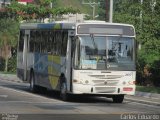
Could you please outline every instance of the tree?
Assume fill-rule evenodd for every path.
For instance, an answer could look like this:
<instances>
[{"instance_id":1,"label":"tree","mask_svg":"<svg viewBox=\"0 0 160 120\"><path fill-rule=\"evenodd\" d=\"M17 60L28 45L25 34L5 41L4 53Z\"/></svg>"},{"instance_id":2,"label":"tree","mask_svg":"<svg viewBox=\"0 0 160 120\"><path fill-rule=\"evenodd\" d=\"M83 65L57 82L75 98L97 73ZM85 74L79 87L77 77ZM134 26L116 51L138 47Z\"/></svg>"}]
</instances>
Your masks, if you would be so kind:
<instances>
[{"instance_id":1,"label":"tree","mask_svg":"<svg viewBox=\"0 0 160 120\"><path fill-rule=\"evenodd\" d=\"M98 6L102 6L98 8L98 19L106 21L104 20L108 21L106 19L106 0L101 0L99 1L100 5Z\"/></svg>"},{"instance_id":2,"label":"tree","mask_svg":"<svg viewBox=\"0 0 160 120\"><path fill-rule=\"evenodd\" d=\"M5 60L5 70L7 73L8 69L8 61L9 57L11 57L10 51L11 53L11 48L12 46L16 46L18 38L18 30L19 26L18 28L19 24L18 26L19 23L18 22L13 20L14 19L0 19L0 41L1 57L3 57Z\"/></svg>"},{"instance_id":3,"label":"tree","mask_svg":"<svg viewBox=\"0 0 160 120\"><path fill-rule=\"evenodd\" d=\"M51 9L49 5L51 1L56 5L56 0L36 0L34 1L38 3L36 4L28 4L26 5L20 4L16 1L18 0L13 0L11 4L6 7L7 8L0 9L0 56L2 56L5 60L5 71L8 71L8 60L11 55L10 56L11 50L11 48L16 46L18 38L18 36L19 22L23 20L27 21L27 22L31 20L37 20L41 19L44 20L44 19L49 17L50 13L51 14L54 16L71 13L77 13L79 10L71 8L72 7L62 8L55 8L57 7L52 8Z\"/></svg>"},{"instance_id":4,"label":"tree","mask_svg":"<svg viewBox=\"0 0 160 120\"><path fill-rule=\"evenodd\" d=\"M77 9L75 9L71 7L56 8L58 7L54 6L53 8L51 7L50 6L51 1L53 1L54 5L56 5L56 0L39 0L35 0L34 3L25 5L17 3L18 2L13 1L12 4L10 4L7 8L7 12L11 14L8 15L8 17L12 16L13 17L15 17L21 20L27 20L25 21L36 20L34 19L39 20L44 22L45 17L46 18L49 18L50 15L54 16L52 17L57 17L55 16L64 14L73 13L77 13L80 11ZM14 16L13 15L14 13Z\"/></svg>"}]
</instances>

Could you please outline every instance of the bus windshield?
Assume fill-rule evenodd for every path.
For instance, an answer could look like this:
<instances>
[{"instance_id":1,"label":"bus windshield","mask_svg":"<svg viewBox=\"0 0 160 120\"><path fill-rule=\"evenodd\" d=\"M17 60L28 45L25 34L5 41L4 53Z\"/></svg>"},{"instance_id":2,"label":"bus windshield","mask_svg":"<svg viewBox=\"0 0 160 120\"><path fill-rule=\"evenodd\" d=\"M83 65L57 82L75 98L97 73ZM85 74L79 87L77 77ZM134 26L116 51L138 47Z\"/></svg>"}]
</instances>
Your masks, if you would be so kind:
<instances>
[{"instance_id":1,"label":"bus windshield","mask_svg":"<svg viewBox=\"0 0 160 120\"><path fill-rule=\"evenodd\" d=\"M113 70L135 70L135 63L134 42L134 38L117 36L105 37L107 36L94 36L90 35L92 36L81 36L77 37L76 43L75 60L74 64L76 69L88 69Z\"/></svg>"}]
</instances>

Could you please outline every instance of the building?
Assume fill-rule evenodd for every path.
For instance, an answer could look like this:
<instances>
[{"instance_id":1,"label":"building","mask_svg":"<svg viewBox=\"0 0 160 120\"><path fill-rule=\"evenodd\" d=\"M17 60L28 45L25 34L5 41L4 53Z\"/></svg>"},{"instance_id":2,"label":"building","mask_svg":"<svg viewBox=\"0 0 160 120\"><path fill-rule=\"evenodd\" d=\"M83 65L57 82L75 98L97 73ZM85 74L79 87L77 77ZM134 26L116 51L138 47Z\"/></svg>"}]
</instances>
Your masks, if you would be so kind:
<instances>
[{"instance_id":1,"label":"building","mask_svg":"<svg viewBox=\"0 0 160 120\"><path fill-rule=\"evenodd\" d=\"M0 8L6 7L5 6L10 4L12 0L0 0ZM26 4L30 2L33 2L33 0L18 0L19 3Z\"/></svg>"},{"instance_id":2,"label":"building","mask_svg":"<svg viewBox=\"0 0 160 120\"><path fill-rule=\"evenodd\" d=\"M0 8L6 7L5 6L10 4L11 0L0 0Z\"/></svg>"}]
</instances>

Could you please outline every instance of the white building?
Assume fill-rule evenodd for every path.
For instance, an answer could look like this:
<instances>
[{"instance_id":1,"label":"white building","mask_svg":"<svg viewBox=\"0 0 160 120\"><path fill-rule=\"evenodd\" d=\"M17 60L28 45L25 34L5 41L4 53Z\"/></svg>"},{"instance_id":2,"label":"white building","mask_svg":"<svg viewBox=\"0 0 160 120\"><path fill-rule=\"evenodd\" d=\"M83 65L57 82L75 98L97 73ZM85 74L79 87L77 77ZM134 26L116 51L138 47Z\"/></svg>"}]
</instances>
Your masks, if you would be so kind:
<instances>
[{"instance_id":1,"label":"white building","mask_svg":"<svg viewBox=\"0 0 160 120\"><path fill-rule=\"evenodd\" d=\"M0 8L4 7L5 6L10 4L11 0L0 0Z\"/></svg>"},{"instance_id":2,"label":"white building","mask_svg":"<svg viewBox=\"0 0 160 120\"><path fill-rule=\"evenodd\" d=\"M0 8L4 8L3 7L10 4L12 0L0 0ZM18 3L25 4L26 6L27 2L20 2Z\"/></svg>"}]
</instances>

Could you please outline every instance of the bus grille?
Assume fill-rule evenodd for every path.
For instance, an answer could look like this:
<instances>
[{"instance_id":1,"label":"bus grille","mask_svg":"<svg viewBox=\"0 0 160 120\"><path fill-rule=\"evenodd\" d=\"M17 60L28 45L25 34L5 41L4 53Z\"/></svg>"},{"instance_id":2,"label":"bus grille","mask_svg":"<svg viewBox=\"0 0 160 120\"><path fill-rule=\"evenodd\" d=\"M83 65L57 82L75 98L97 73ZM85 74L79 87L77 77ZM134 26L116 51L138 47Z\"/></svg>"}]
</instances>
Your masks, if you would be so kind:
<instances>
[{"instance_id":1,"label":"bus grille","mask_svg":"<svg viewBox=\"0 0 160 120\"><path fill-rule=\"evenodd\" d=\"M93 85L96 86L116 86L117 85L119 81L117 80L93 80Z\"/></svg>"},{"instance_id":2,"label":"bus grille","mask_svg":"<svg viewBox=\"0 0 160 120\"><path fill-rule=\"evenodd\" d=\"M95 87L96 93L113 93L117 90L116 89L115 87Z\"/></svg>"}]
</instances>

